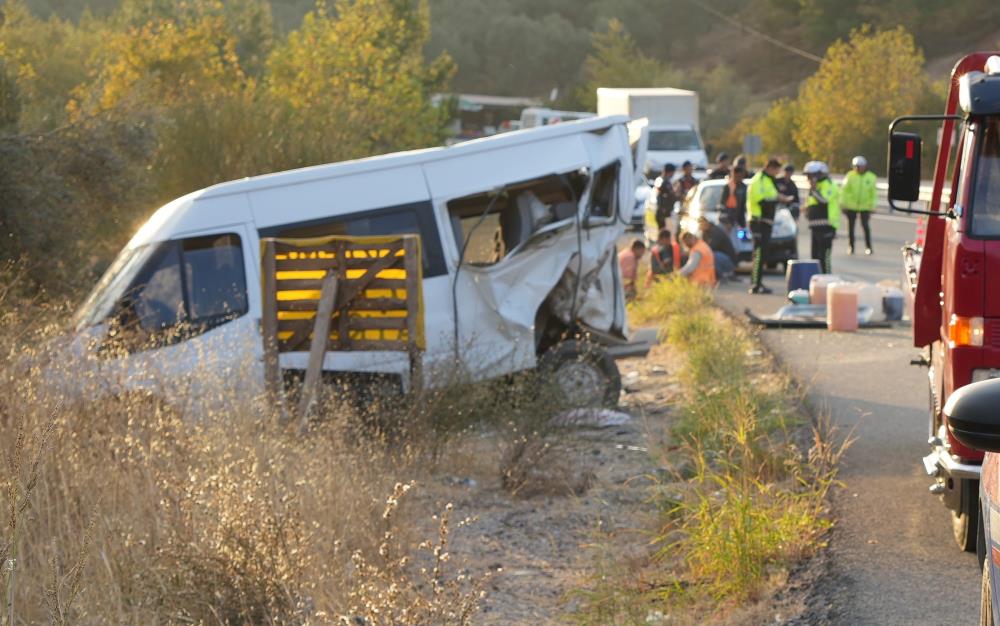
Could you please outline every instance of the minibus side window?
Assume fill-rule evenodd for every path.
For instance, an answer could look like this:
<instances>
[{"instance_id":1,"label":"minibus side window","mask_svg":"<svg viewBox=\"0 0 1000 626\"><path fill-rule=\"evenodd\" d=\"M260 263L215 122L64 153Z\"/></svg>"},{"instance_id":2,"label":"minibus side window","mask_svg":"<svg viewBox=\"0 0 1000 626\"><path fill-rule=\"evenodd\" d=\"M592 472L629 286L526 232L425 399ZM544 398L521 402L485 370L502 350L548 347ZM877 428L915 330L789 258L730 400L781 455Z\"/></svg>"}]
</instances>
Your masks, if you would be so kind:
<instances>
[{"instance_id":1,"label":"minibus side window","mask_svg":"<svg viewBox=\"0 0 1000 626\"><path fill-rule=\"evenodd\" d=\"M465 249L463 263L479 266L493 265L503 259L515 248L529 239L533 233L546 225L574 218L578 209L578 202L587 182L586 176L576 171L564 174L548 176L510 185L498 195L494 193L481 193L454 199L447 203L451 224L460 253Z\"/></svg>"},{"instance_id":2,"label":"minibus side window","mask_svg":"<svg viewBox=\"0 0 1000 626\"><path fill-rule=\"evenodd\" d=\"M609 218L616 216L618 204L618 185L620 164L616 162L597 171L594 176L590 199L588 215L592 217Z\"/></svg>"},{"instance_id":3,"label":"minibus side window","mask_svg":"<svg viewBox=\"0 0 1000 626\"><path fill-rule=\"evenodd\" d=\"M242 250L238 236L229 234L220 236L189 239L182 242L184 263L185 295L190 319L195 322L204 322L211 319L242 314L247 311L247 301L244 264Z\"/></svg>"},{"instance_id":4,"label":"minibus side window","mask_svg":"<svg viewBox=\"0 0 1000 626\"><path fill-rule=\"evenodd\" d=\"M122 302L123 327L133 324L146 333L155 333L174 326L186 319L181 288L181 278L179 264L179 251L175 242L168 242L160 247L136 278Z\"/></svg>"},{"instance_id":5,"label":"minibus side window","mask_svg":"<svg viewBox=\"0 0 1000 626\"><path fill-rule=\"evenodd\" d=\"M129 353L169 345L198 335L246 313L247 307L246 282L242 250L239 235L225 234L160 243L119 301L109 327L109 338Z\"/></svg>"},{"instance_id":6,"label":"minibus side window","mask_svg":"<svg viewBox=\"0 0 1000 626\"><path fill-rule=\"evenodd\" d=\"M423 271L424 277L440 276L447 273L431 202L421 202L412 204L343 214L302 223L289 224L261 229L260 237L303 237L307 238L329 236L366 236L415 234L420 235Z\"/></svg>"}]
</instances>

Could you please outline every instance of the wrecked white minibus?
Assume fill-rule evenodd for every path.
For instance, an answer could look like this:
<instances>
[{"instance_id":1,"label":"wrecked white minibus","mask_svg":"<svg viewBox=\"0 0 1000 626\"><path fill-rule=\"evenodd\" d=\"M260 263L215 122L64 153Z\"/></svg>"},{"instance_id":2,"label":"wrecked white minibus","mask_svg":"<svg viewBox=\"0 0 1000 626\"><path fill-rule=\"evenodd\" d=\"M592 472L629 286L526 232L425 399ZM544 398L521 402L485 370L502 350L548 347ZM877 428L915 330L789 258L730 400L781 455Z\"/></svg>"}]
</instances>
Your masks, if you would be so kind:
<instances>
[{"instance_id":1,"label":"wrecked white minibus","mask_svg":"<svg viewBox=\"0 0 1000 626\"><path fill-rule=\"evenodd\" d=\"M95 362L104 385L119 390L179 385L195 396L208 377L248 394L262 391L264 384L261 309L260 238L420 234L425 348L421 356L426 385L442 379L431 373L461 368L475 379L492 378L548 364L566 391L599 403L616 402L620 385L616 370L603 348L588 348L588 358L577 358L581 345L625 343L627 323L615 245L630 221L643 134L616 115L515 132L447 147L400 153L261 176L220 184L181 197L160 208L129 242L79 310L75 319L75 352ZM389 352L326 352L323 371L398 377L404 388L408 383L409 355ZM133 348L107 349L127 316L144 336ZM280 354L282 370L305 370L308 352ZM593 341L572 341L583 334Z\"/></svg>"}]
</instances>

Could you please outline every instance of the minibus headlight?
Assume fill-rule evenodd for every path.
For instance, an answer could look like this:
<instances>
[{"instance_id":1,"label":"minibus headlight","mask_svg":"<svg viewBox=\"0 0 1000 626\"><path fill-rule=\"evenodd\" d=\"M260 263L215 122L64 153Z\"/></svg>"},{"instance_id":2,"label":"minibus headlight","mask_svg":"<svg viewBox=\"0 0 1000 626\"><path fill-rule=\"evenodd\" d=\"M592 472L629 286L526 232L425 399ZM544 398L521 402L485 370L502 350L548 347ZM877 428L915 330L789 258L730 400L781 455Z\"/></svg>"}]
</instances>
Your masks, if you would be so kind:
<instances>
[{"instance_id":1,"label":"minibus headlight","mask_svg":"<svg viewBox=\"0 0 1000 626\"><path fill-rule=\"evenodd\" d=\"M983 346L984 332L984 319L981 317L961 317L953 314L950 319L948 329L949 343L949 347L953 348L961 346L972 346L979 347Z\"/></svg>"}]
</instances>

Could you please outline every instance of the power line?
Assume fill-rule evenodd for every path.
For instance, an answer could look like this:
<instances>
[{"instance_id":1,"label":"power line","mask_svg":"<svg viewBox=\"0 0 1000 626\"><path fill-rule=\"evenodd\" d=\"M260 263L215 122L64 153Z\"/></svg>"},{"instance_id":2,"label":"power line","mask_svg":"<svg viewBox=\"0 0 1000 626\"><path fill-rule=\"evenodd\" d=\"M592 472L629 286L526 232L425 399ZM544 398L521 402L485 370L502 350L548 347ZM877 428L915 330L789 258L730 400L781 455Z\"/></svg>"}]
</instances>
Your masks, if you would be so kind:
<instances>
[{"instance_id":1,"label":"power line","mask_svg":"<svg viewBox=\"0 0 1000 626\"><path fill-rule=\"evenodd\" d=\"M822 58L805 50L796 47L781 41L738 21L734 18L719 11L714 8L707 5L698 0L687 0L705 11L715 16L772 44L787 51L817 63L822 63Z\"/></svg>"}]
</instances>

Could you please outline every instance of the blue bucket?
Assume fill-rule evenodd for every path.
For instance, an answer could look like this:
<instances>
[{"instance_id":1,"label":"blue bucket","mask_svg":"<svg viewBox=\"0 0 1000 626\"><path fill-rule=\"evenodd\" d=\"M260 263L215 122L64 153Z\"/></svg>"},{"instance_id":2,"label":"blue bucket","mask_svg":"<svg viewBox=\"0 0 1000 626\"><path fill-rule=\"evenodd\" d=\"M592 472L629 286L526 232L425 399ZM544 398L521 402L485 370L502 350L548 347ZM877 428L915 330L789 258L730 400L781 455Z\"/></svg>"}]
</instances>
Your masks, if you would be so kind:
<instances>
[{"instance_id":1,"label":"blue bucket","mask_svg":"<svg viewBox=\"0 0 1000 626\"><path fill-rule=\"evenodd\" d=\"M897 321L902 320L904 309L904 298L902 294L887 294L883 299L883 306L887 321Z\"/></svg>"},{"instance_id":2,"label":"blue bucket","mask_svg":"<svg viewBox=\"0 0 1000 626\"><path fill-rule=\"evenodd\" d=\"M811 260L791 260L787 262L786 277L786 293L801 289L809 290L810 280L813 275L821 274L819 261L810 259Z\"/></svg>"}]
</instances>

